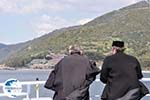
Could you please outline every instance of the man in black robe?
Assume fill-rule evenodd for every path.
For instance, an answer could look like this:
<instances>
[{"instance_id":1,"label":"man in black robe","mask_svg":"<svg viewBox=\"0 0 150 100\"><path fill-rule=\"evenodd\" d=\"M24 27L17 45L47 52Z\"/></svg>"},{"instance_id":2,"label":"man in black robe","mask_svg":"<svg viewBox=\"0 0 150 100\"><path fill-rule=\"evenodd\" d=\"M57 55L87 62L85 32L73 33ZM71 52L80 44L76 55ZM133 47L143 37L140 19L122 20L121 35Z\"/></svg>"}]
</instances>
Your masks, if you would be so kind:
<instances>
[{"instance_id":1,"label":"man in black robe","mask_svg":"<svg viewBox=\"0 0 150 100\"><path fill-rule=\"evenodd\" d=\"M103 63L101 72L100 79L106 85L103 92L101 97L102 99L103 100L140 100L139 79L141 79L143 76L141 70L140 64L138 60L134 57L126 54L122 51L124 51L124 42L122 41L113 41L112 48L112 55L105 58Z\"/></svg>"},{"instance_id":2,"label":"man in black robe","mask_svg":"<svg viewBox=\"0 0 150 100\"><path fill-rule=\"evenodd\" d=\"M60 61L59 61L55 67L55 68L51 73L48 79L45 84L45 88L51 89L51 90L55 91L55 93L53 99L54 100L89 100L89 87L91 83L95 80L96 76L99 72L99 70L96 66L96 64L90 61L89 60L88 58L82 55L82 52L79 46L75 45L69 48L69 53L70 55L65 57Z\"/></svg>"}]
</instances>

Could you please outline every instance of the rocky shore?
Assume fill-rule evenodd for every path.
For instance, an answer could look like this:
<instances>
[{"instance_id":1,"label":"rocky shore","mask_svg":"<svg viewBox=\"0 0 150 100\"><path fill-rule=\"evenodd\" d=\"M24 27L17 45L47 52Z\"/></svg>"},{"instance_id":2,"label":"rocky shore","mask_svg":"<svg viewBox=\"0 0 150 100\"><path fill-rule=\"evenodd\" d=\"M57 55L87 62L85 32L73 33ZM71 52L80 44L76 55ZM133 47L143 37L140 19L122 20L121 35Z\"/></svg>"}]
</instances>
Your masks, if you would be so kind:
<instances>
[{"instance_id":1,"label":"rocky shore","mask_svg":"<svg viewBox=\"0 0 150 100\"><path fill-rule=\"evenodd\" d=\"M47 69L53 69L54 67L65 55L59 54L55 55L49 55L46 57L42 59L34 59L29 63L24 66L16 67L9 67L4 65L6 64L0 65L0 70L18 70L23 69L21 70L28 69L44 69L42 70Z\"/></svg>"}]
</instances>

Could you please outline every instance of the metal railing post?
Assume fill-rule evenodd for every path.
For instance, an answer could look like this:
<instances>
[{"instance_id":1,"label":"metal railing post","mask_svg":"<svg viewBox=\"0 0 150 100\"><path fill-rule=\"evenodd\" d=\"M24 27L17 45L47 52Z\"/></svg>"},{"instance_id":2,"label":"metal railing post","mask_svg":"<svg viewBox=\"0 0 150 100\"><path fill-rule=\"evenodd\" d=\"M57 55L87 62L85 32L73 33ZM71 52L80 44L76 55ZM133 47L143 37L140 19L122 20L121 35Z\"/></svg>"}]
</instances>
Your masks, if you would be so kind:
<instances>
[{"instance_id":1,"label":"metal railing post","mask_svg":"<svg viewBox=\"0 0 150 100\"><path fill-rule=\"evenodd\" d=\"M39 84L37 83L35 87L36 89L36 99L38 100L39 98ZM38 77L37 79L36 77L36 81L39 81Z\"/></svg>"},{"instance_id":2,"label":"metal railing post","mask_svg":"<svg viewBox=\"0 0 150 100\"><path fill-rule=\"evenodd\" d=\"M26 99L29 100L30 100L29 96L30 92L30 85L28 83L27 88L27 92Z\"/></svg>"}]
</instances>

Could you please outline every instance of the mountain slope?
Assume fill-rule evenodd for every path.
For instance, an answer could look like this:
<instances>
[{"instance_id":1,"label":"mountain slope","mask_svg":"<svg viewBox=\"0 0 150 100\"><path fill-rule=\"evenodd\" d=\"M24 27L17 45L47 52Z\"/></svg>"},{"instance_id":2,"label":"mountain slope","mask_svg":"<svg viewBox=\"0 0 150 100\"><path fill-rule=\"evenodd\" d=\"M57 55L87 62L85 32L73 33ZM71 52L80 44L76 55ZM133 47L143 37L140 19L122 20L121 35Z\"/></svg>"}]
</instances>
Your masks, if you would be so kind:
<instances>
[{"instance_id":1,"label":"mountain slope","mask_svg":"<svg viewBox=\"0 0 150 100\"><path fill-rule=\"evenodd\" d=\"M111 42L114 40L124 40L126 43L126 48L127 46L126 52L135 56L141 61L143 67L150 67L150 8L145 1L142 1L137 3L112 12L106 14L102 16L96 18L92 21L82 26L78 26L60 29L61 30L56 30L48 34L36 39L22 45L22 47L17 49L18 50L5 58L4 63L9 66L22 66L29 62L33 59L39 57L43 57L47 54L49 49L50 51L57 53L65 53L68 46L75 43L79 44L83 47L86 54L93 59L100 60L101 60L107 55L111 48Z\"/></svg>"},{"instance_id":2,"label":"mountain slope","mask_svg":"<svg viewBox=\"0 0 150 100\"><path fill-rule=\"evenodd\" d=\"M0 49L6 47L6 45L1 43L0 44Z\"/></svg>"}]
</instances>

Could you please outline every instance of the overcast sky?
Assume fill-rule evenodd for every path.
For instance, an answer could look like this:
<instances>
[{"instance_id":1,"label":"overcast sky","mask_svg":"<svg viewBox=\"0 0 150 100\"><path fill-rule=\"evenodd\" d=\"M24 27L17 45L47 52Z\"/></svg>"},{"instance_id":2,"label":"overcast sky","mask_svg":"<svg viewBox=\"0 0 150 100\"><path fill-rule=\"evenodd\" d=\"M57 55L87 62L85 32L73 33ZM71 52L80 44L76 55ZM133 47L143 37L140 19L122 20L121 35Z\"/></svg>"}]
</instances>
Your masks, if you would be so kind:
<instances>
[{"instance_id":1,"label":"overcast sky","mask_svg":"<svg viewBox=\"0 0 150 100\"><path fill-rule=\"evenodd\" d=\"M89 21L97 17L110 11L112 11L131 4L139 1L141 0L0 0L0 43L11 44L22 42L33 39L40 36L50 32L56 29L71 26L84 24Z\"/></svg>"}]
</instances>

